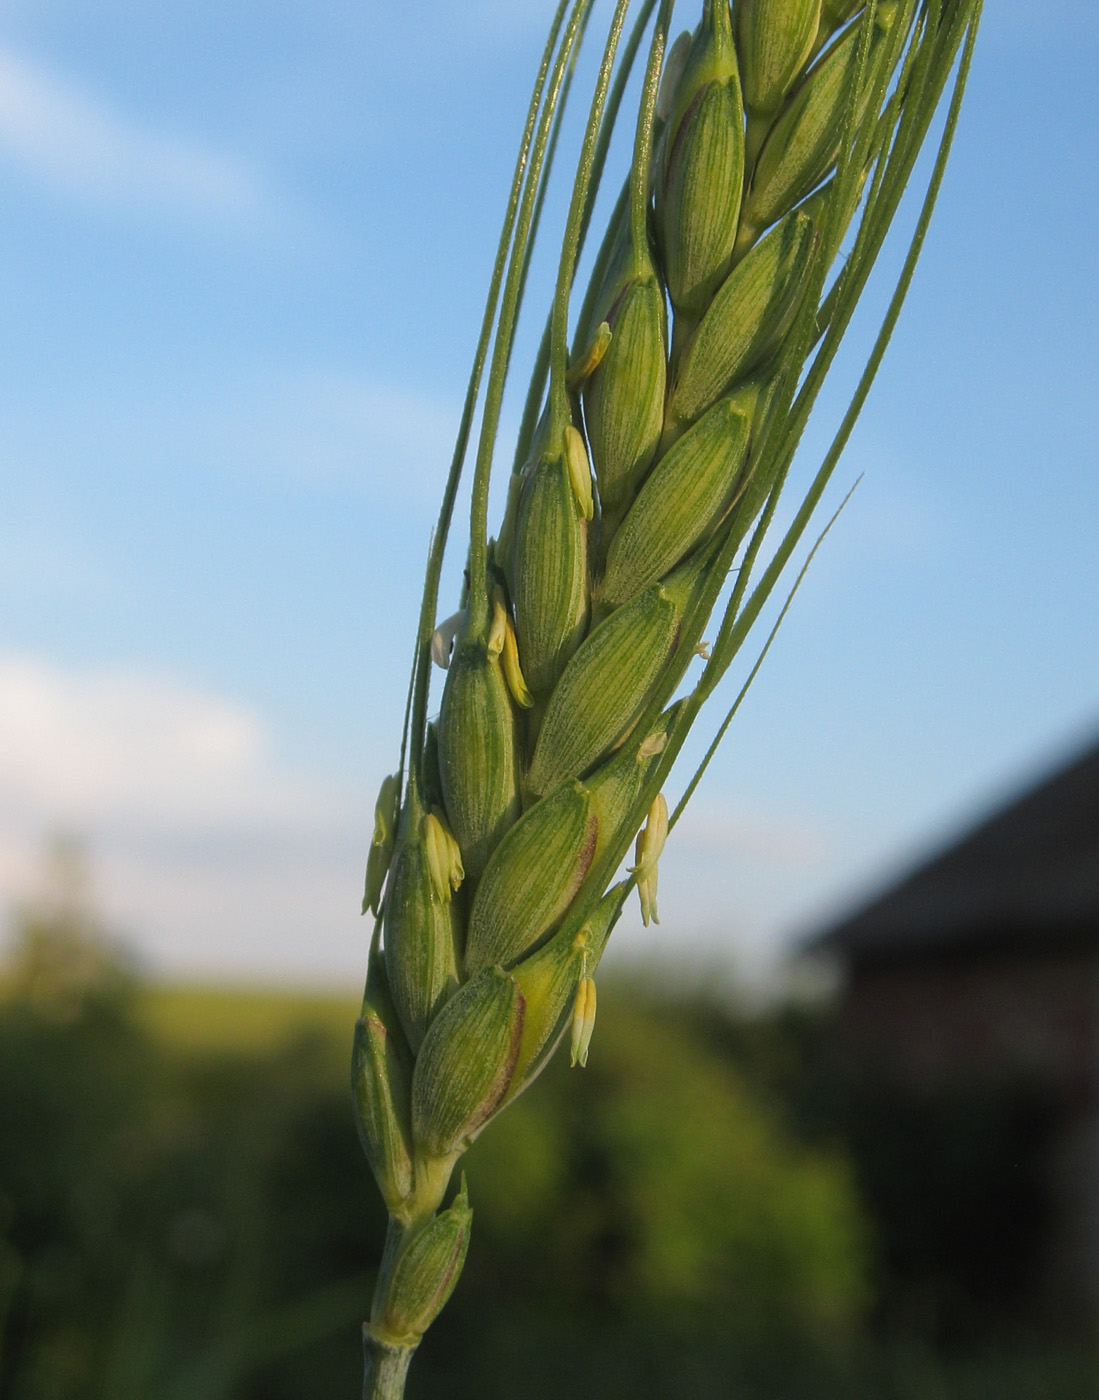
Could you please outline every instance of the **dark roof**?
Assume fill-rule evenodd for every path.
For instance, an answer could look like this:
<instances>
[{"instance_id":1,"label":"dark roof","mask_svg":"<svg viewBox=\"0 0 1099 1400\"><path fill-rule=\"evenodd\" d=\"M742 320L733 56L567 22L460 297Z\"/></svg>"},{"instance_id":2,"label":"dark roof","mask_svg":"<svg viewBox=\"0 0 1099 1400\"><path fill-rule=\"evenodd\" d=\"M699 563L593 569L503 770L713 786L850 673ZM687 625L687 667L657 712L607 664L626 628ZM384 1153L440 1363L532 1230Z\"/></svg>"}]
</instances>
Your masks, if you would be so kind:
<instances>
[{"instance_id":1,"label":"dark roof","mask_svg":"<svg viewBox=\"0 0 1099 1400\"><path fill-rule=\"evenodd\" d=\"M832 952L858 962L904 959L919 955L937 955L995 945L1033 948L1083 941L1099 944L1099 748L1099 743L1000 810L868 904L811 940L811 950Z\"/></svg>"}]
</instances>

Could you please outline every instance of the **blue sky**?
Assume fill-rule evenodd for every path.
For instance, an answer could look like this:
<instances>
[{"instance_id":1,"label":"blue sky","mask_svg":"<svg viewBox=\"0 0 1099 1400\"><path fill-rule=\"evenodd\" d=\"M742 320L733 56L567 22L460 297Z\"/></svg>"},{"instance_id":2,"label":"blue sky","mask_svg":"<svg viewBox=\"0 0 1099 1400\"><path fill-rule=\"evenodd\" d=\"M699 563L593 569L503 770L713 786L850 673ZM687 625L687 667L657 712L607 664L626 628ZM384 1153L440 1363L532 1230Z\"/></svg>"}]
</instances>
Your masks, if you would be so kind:
<instances>
[{"instance_id":1,"label":"blue sky","mask_svg":"<svg viewBox=\"0 0 1099 1400\"><path fill-rule=\"evenodd\" d=\"M429 0L415 6L316 0L308 6L226 0L6 0L0 21L0 901L28 890L46 833L71 829L87 840L104 909L158 971L334 981L358 975L367 931L355 912L375 790L394 759L422 562L456 422L518 131L550 8L543 0ZM1094 62L1099 12L1085 0L1040 5L989 3L954 158L908 306L832 494L865 477L818 557L758 681L662 863L661 928L624 923L616 952L760 968L817 921L865 892L1099 728L1096 416L1099 120ZM807 439L806 471L841 403L836 393Z\"/></svg>"}]
</instances>

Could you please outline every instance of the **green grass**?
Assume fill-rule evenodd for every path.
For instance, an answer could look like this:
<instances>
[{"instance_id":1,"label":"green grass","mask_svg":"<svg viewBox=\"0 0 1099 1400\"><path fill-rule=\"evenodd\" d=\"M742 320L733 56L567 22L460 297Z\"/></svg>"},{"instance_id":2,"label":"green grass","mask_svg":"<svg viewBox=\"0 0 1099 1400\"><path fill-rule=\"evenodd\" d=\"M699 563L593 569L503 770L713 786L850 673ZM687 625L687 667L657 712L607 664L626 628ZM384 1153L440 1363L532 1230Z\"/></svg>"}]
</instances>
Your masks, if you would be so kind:
<instances>
[{"instance_id":1,"label":"green grass","mask_svg":"<svg viewBox=\"0 0 1099 1400\"><path fill-rule=\"evenodd\" d=\"M360 1002L357 992L299 992L287 989L223 986L204 984L155 984L143 986L138 997L138 1018L146 1028L171 1049L200 1053L223 1052L262 1054L285 1042L307 1036L329 1041L334 1052L349 1053L351 1035Z\"/></svg>"}]
</instances>

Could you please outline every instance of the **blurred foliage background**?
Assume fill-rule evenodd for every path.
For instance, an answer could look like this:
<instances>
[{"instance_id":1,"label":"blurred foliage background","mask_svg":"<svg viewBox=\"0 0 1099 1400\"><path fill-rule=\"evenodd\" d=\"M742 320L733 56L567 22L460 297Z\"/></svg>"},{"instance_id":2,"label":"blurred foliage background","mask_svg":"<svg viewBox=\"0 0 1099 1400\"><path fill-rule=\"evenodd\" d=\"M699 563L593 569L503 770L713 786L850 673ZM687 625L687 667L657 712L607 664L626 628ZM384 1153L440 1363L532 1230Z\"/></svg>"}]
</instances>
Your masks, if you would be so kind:
<instances>
[{"instance_id":1,"label":"blurred foliage background","mask_svg":"<svg viewBox=\"0 0 1099 1400\"><path fill-rule=\"evenodd\" d=\"M884 1103L861 1096L830 1067L827 1008L785 1004L749 1014L716 994L687 994L640 975L601 982L599 1019L588 1070L571 1072L562 1058L476 1143L466 1162L475 1214L473 1244L459 1289L423 1345L410 1381L409 1400L648 1396L908 1400L1083 1400L1099 1394L1094 1353L1027 1311L1028 1241L1042 1212L1026 1154L1040 1138L1040 1109L1022 1102ZM60 846L41 897L17 910L0 988L0 1400L316 1400L359 1393L358 1326L367 1308L385 1220L351 1125L345 1071L356 999L145 984L93 913L78 852Z\"/></svg>"}]
</instances>

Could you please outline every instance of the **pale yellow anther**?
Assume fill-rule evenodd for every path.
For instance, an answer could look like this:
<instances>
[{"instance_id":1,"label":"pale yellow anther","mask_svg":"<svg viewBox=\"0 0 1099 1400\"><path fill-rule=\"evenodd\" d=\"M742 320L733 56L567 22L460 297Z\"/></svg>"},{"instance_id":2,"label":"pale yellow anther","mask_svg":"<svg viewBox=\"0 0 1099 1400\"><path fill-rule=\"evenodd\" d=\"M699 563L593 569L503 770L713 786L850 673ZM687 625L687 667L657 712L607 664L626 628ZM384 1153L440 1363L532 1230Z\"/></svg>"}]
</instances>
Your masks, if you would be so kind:
<instances>
[{"instance_id":1,"label":"pale yellow anther","mask_svg":"<svg viewBox=\"0 0 1099 1400\"><path fill-rule=\"evenodd\" d=\"M423 830L425 851L433 887L440 900L445 903L449 903L453 891L459 887L464 877L460 849L446 822L433 811L425 817Z\"/></svg>"},{"instance_id":2,"label":"pale yellow anther","mask_svg":"<svg viewBox=\"0 0 1099 1400\"><path fill-rule=\"evenodd\" d=\"M593 517L594 509L591 472L586 449L582 435L571 423L565 429L565 438L566 460L571 486L583 519L590 521Z\"/></svg>"},{"instance_id":3,"label":"pale yellow anther","mask_svg":"<svg viewBox=\"0 0 1099 1400\"><path fill-rule=\"evenodd\" d=\"M637 878L637 888L640 902L643 925L647 928L650 923L659 924L657 902L658 870L654 865L650 873Z\"/></svg>"},{"instance_id":4,"label":"pale yellow anther","mask_svg":"<svg viewBox=\"0 0 1099 1400\"><path fill-rule=\"evenodd\" d=\"M635 876L640 901L643 924L647 927L650 923L659 923L657 907L658 862L666 841L668 826L668 811L666 801L662 793L658 793L650 808L644 825L638 834L635 849L635 865L629 869Z\"/></svg>"},{"instance_id":5,"label":"pale yellow anther","mask_svg":"<svg viewBox=\"0 0 1099 1400\"><path fill-rule=\"evenodd\" d=\"M594 1027L596 1012L596 988L594 979L585 974L579 979L575 998L571 1031L570 1062L572 1066L585 1066Z\"/></svg>"},{"instance_id":6,"label":"pale yellow anther","mask_svg":"<svg viewBox=\"0 0 1099 1400\"><path fill-rule=\"evenodd\" d=\"M516 633L510 617L505 617L505 631L501 661L506 683L515 703L523 709L530 709L535 701L528 688L520 665Z\"/></svg>"},{"instance_id":7,"label":"pale yellow anther","mask_svg":"<svg viewBox=\"0 0 1099 1400\"><path fill-rule=\"evenodd\" d=\"M425 852L432 884L439 899L448 903L451 895L448 872L449 858L449 850L440 824L433 814L429 814L425 817L423 829Z\"/></svg>"},{"instance_id":8,"label":"pale yellow anther","mask_svg":"<svg viewBox=\"0 0 1099 1400\"><path fill-rule=\"evenodd\" d=\"M710 660L710 642L703 640L694 647L692 654L700 657L705 660Z\"/></svg>"},{"instance_id":9,"label":"pale yellow anther","mask_svg":"<svg viewBox=\"0 0 1099 1400\"><path fill-rule=\"evenodd\" d=\"M375 822L372 843L375 847L384 847L392 842L395 830L399 804L399 795L398 778L396 774L390 774L382 781L375 807Z\"/></svg>"},{"instance_id":10,"label":"pale yellow anther","mask_svg":"<svg viewBox=\"0 0 1099 1400\"><path fill-rule=\"evenodd\" d=\"M493 594L493 610L491 623L486 642L486 651L489 656L499 656L504 649L508 618L502 590L496 587Z\"/></svg>"},{"instance_id":11,"label":"pale yellow anther","mask_svg":"<svg viewBox=\"0 0 1099 1400\"><path fill-rule=\"evenodd\" d=\"M596 329L590 343L584 352L569 368L566 373L566 387L573 392L581 388L598 366L604 357L610 344L613 334L608 322L602 321Z\"/></svg>"},{"instance_id":12,"label":"pale yellow anther","mask_svg":"<svg viewBox=\"0 0 1099 1400\"><path fill-rule=\"evenodd\" d=\"M639 746L637 754L638 759L642 760L656 756L663 752L667 744L668 735L663 730L646 737Z\"/></svg>"},{"instance_id":13,"label":"pale yellow anther","mask_svg":"<svg viewBox=\"0 0 1099 1400\"><path fill-rule=\"evenodd\" d=\"M658 793L651 804L645 823L638 835L635 857L637 864L633 869L644 870L655 865L663 850L667 836L669 815L666 801L662 793Z\"/></svg>"},{"instance_id":14,"label":"pale yellow anther","mask_svg":"<svg viewBox=\"0 0 1099 1400\"><path fill-rule=\"evenodd\" d=\"M376 803L374 831L367 859L362 910L372 909L375 914L379 913L380 899L392 856L400 804L398 776L392 773L383 780Z\"/></svg>"},{"instance_id":15,"label":"pale yellow anther","mask_svg":"<svg viewBox=\"0 0 1099 1400\"><path fill-rule=\"evenodd\" d=\"M449 880L452 890L457 890L463 881L465 875L460 846L448 824L440 821L447 841L449 860L448 872Z\"/></svg>"}]
</instances>

